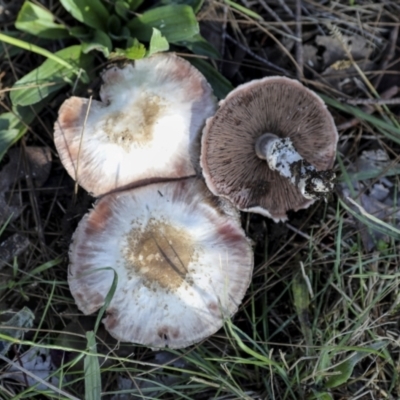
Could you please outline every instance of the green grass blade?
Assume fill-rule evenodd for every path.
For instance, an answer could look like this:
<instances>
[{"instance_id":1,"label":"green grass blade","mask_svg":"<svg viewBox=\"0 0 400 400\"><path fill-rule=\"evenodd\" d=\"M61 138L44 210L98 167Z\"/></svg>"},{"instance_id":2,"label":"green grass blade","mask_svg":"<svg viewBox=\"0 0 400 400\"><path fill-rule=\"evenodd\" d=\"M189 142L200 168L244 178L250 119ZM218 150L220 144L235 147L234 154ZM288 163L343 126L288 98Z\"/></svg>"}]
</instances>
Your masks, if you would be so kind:
<instances>
[{"instance_id":1,"label":"green grass blade","mask_svg":"<svg viewBox=\"0 0 400 400\"><path fill-rule=\"evenodd\" d=\"M60 57L56 54L49 51L45 49L17 38L13 37L0 33L0 41L10 44L14 46L19 47L25 50L30 51L43 56L59 64L67 69L73 70L75 74L79 74L79 68L69 63L64 59Z\"/></svg>"},{"instance_id":2,"label":"green grass blade","mask_svg":"<svg viewBox=\"0 0 400 400\"><path fill-rule=\"evenodd\" d=\"M360 108L340 103L339 101L335 100L328 96L318 93L318 94L323 100L326 104L335 108L342 111L346 112L363 121L363 120L369 122L382 132L388 139L392 140L400 145L400 129L392 124L374 116L367 113L361 110Z\"/></svg>"},{"instance_id":3,"label":"green grass blade","mask_svg":"<svg viewBox=\"0 0 400 400\"><path fill-rule=\"evenodd\" d=\"M89 354L85 356L84 363L85 390L85 400L99 400L101 397L101 378L99 361L97 355L97 349L95 333L92 330L86 333L87 342L87 346Z\"/></svg>"}]
</instances>

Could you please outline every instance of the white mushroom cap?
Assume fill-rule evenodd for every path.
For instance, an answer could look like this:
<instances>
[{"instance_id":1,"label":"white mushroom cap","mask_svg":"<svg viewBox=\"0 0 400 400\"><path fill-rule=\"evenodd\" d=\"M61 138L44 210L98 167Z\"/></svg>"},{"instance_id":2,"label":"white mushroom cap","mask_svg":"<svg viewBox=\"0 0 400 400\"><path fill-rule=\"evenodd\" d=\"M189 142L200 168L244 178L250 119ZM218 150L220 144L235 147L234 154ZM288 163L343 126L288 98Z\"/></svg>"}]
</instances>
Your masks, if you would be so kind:
<instances>
[{"instance_id":1,"label":"white mushroom cap","mask_svg":"<svg viewBox=\"0 0 400 400\"><path fill-rule=\"evenodd\" d=\"M98 201L93 210L82 219L74 235L70 250L69 283L72 294L83 313L90 314L98 310L103 304L113 281L114 272L104 267L112 267L118 275L118 286L107 310L107 316L103 321L110 334L119 340L138 343L158 348L162 347L181 348L199 341L216 332L223 324L223 320L236 312L250 282L253 266L253 255L250 243L241 227L237 211L227 202L212 195L201 180L191 178L173 182L153 184L105 196Z\"/></svg>"},{"instance_id":2,"label":"white mushroom cap","mask_svg":"<svg viewBox=\"0 0 400 400\"><path fill-rule=\"evenodd\" d=\"M72 97L64 102L59 111L59 116L55 125L54 140L62 162L69 174L85 189L95 196L99 196L119 188L143 184L164 179L179 178L190 176L199 171L200 133L206 119L214 113L217 104L211 88L202 74L187 61L171 53L162 53L126 65L122 68L114 66L106 70L102 76L104 82L100 93L101 101Z\"/></svg>"}]
</instances>

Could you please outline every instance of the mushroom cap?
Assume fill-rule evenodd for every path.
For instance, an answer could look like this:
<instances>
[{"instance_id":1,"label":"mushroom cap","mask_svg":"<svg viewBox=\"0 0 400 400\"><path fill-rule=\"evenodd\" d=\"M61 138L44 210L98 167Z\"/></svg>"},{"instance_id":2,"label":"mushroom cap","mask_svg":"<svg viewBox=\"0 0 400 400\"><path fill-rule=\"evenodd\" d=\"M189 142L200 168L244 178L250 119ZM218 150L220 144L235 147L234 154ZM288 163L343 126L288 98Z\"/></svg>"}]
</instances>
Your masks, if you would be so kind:
<instances>
[{"instance_id":1,"label":"mushroom cap","mask_svg":"<svg viewBox=\"0 0 400 400\"><path fill-rule=\"evenodd\" d=\"M290 137L294 146L299 154L319 171L331 168L334 162L338 134L332 117L320 97L297 81L283 77L268 77L244 84L235 89L222 101L215 115L207 120L202 137L201 164L207 185L214 194L230 199L240 210L263 214L277 221L287 219L286 213L289 209L296 211L310 206L315 200L306 199L298 188L277 172L270 169L267 162L256 155L255 148L256 141L263 133L272 133L280 137Z\"/></svg>"},{"instance_id":2,"label":"mushroom cap","mask_svg":"<svg viewBox=\"0 0 400 400\"><path fill-rule=\"evenodd\" d=\"M112 284L115 270L118 276L118 284L114 295L106 311L107 315L103 322L112 336L119 340L138 343L157 348L161 347L180 348L193 344L216 332L223 324L223 320L236 312L250 282L253 266L253 254L250 243L241 227L237 211L226 201L213 196L202 181L195 177L173 182L152 184L102 197L79 224L70 247L70 261L68 279L71 292L80 310L85 314L90 314L102 307Z\"/></svg>"},{"instance_id":3,"label":"mushroom cap","mask_svg":"<svg viewBox=\"0 0 400 400\"><path fill-rule=\"evenodd\" d=\"M71 177L77 181L82 187L95 196L99 196L119 188L133 186L166 179L187 177L199 171L200 135L206 119L214 113L216 106L216 101L211 88L202 74L188 62L172 53L162 53L130 63L121 68L113 66L102 73L103 84L100 93L101 102L78 97L71 97L62 104L55 127L54 141L62 162Z\"/></svg>"}]
</instances>

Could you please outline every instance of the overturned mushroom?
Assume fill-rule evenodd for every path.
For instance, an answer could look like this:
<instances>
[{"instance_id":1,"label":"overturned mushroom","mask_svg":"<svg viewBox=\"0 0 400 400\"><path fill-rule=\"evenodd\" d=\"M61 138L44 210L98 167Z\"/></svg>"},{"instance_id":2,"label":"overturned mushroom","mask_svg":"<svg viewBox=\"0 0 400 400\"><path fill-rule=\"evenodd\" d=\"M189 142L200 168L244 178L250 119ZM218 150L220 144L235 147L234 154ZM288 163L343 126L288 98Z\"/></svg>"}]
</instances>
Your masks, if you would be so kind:
<instances>
[{"instance_id":1,"label":"overturned mushroom","mask_svg":"<svg viewBox=\"0 0 400 400\"><path fill-rule=\"evenodd\" d=\"M185 60L171 53L163 53L125 65L122 69L114 65L105 71L102 76L104 83L100 92L101 101L72 97L64 102L60 109L58 119L55 125L54 140L61 160L68 173L85 189L95 196L99 196L117 189L157 181L190 176L199 171L198 161L199 155L200 133L206 118L214 113L216 105L211 88L202 74Z\"/></svg>"},{"instance_id":2,"label":"overturned mushroom","mask_svg":"<svg viewBox=\"0 0 400 400\"><path fill-rule=\"evenodd\" d=\"M118 286L107 310L107 316L103 321L107 330L117 339L157 347L181 348L197 342L218 330L222 325L224 319L235 313L250 282L253 265L252 248L240 225L237 211L227 202L214 197L200 180L191 178L173 182L153 184L105 196L98 201L93 210L82 219L74 235L70 250L69 283L72 294L82 312L90 315L102 306L113 281L114 271L118 274Z\"/></svg>"},{"instance_id":3,"label":"overturned mushroom","mask_svg":"<svg viewBox=\"0 0 400 400\"><path fill-rule=\"evenodd\" d=\"M335 176L332 170L338 136L333 119L322 100L314 93L297 81L282 77L269 77L260 80L256 80L240 86L229 94L226 99L220 102L220 107L214 117L209 118L203 132L201 162L207 185L214 194L228 198L241 210L260 213L272 218L276 221L285 220L287 211L303 209L307 207L333 189Z\"/></svg>"}]
</instances>

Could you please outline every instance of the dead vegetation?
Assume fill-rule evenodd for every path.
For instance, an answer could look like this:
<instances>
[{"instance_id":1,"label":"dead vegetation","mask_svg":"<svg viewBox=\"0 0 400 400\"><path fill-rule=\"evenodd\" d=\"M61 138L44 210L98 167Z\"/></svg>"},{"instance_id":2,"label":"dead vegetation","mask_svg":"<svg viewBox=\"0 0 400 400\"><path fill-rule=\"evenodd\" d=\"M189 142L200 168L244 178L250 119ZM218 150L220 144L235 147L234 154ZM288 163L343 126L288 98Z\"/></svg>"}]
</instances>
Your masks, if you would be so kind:
<instances>
[{"instance_id":1,"label":"dead vegetation","mask_svg":"<svg viewBox=\"0 0 400 400\"><path fill-rule=\"evenodd\" d=\"M397 1L342 0L338 1L250 0L226 1L208 0L197 15L202 34L222 55L211 63L235 86L253 79L274 75L296 78L321 95L334 117L340 136L335 170L339 178L335 192L326 202L321 201L306 210L290 213L288 222L278 224L257 214L242 214L243 225L253 242L256 264L252 283L238 314L222 330L199 345L180 351L154 351L144 347L118 344L100 327L96 337L97 347L90 347L85 333L93 328L96 320L82 317L75 306L66 281L70 238L78 222L91 206L92 198L81 190L75 195L73 182L61 166L53 144L53 126L59 106L74 91L74 87L53 97L29 125L27 132L5 155L0 166L0 399L39 398L83 398L84 385L94 385L83 372L97 353L101 370L102 398L115 400L143 398L172 399L400 399L400 364L399 225L400 71L400 6ZM10 110L9 91L12 84L43 61L40 56L2 44L0 48L1 106L5 112ZM7 15L6 29L12 29L16 12L13 2L2 1L0 16ZM78 95L97 94L99 80L95 80ZM66 18L59 5L42 2L60 18ZM63 40L44 43L53 52L64 46ZM50 386L31 377L29 372L43 379L53 374ZM43 363L33 363L26 354L33 354ZM97 69L103 66L105 60L97 56ZM39 147L42 155L34 157Z\"/></svg>"}]
</instances>

